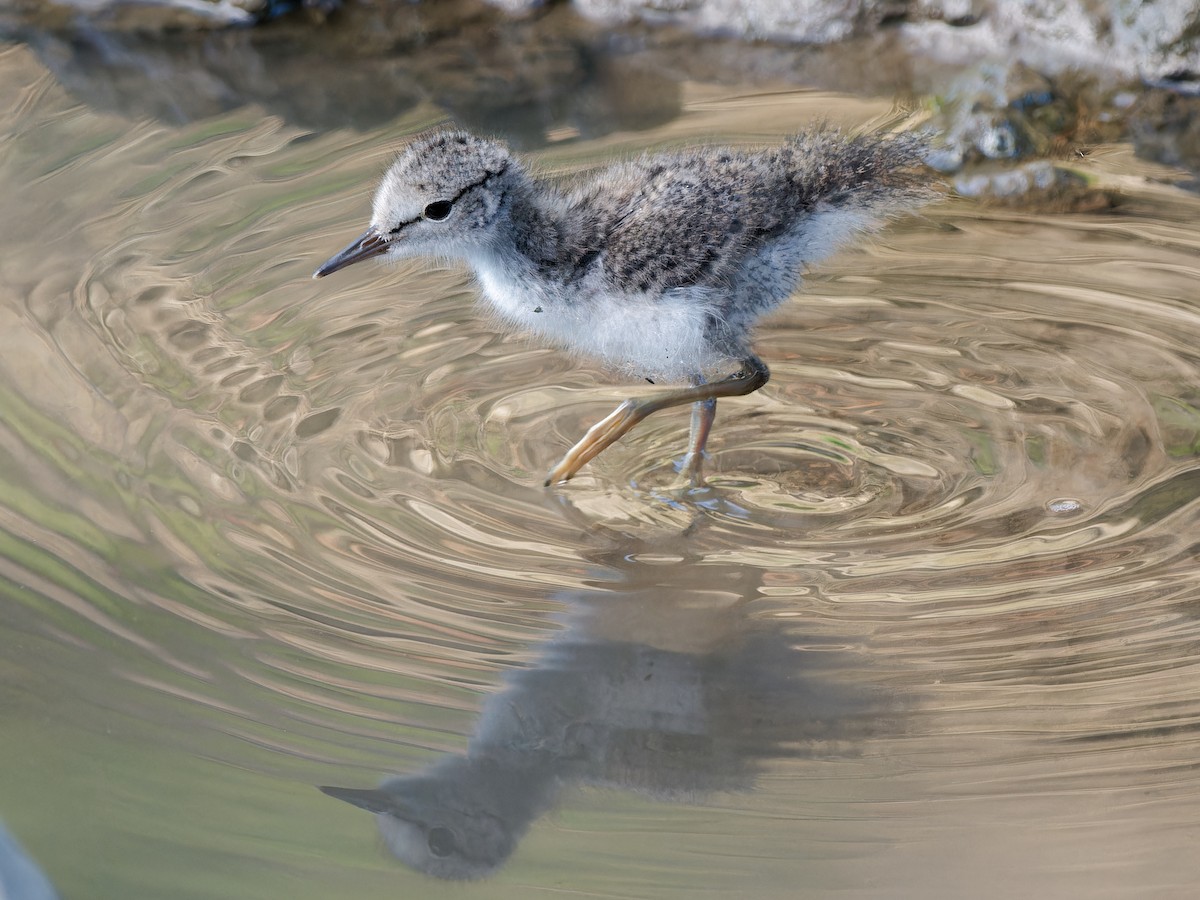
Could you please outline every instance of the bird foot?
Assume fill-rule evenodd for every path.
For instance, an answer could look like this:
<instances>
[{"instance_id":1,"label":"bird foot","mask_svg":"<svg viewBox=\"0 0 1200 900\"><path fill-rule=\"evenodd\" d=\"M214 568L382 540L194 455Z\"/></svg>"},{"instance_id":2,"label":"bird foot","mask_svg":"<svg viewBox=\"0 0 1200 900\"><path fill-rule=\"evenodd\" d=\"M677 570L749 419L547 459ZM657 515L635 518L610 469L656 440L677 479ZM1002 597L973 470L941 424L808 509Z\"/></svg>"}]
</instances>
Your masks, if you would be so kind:
<instances>
[{"instance_id":1,"label":"bird foot","mask_svg":"<svg viewBox=\"0 0 1200 900\"><path fill-rule=\"evenodd\" d=\"M703 488L707 486L707 482L703 472L703 463L708 454L702 451L698 452L692 451L683 457L677 464L677 471L687 478L687 487L692 488Z\"/></svg>"}]
</instances>

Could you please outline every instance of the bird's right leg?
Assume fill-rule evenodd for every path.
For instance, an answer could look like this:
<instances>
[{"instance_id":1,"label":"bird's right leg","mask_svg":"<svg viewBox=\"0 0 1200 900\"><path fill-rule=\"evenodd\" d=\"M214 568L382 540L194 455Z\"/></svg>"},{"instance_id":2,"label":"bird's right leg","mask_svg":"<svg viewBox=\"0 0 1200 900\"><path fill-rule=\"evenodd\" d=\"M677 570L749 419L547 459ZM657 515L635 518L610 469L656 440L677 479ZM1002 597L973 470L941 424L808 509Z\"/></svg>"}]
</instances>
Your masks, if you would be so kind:
<instances>
[{"instance_id":1,"label":"bird's right leg","mask_svg":"<svg viewBox=\"0 0 1200 900\"><path fill-rule=\"evenodd\" d=\"M638 400L630 399L624 402L608 416L590 429L549 473L545 485L568 481L586 464L614 443L646 417L656 412L673 406L714 401L711 413L715 414L715 401L722 397L747 395L761 388L769 380L769 368L757 357L752 354L743 359L739 372L713 382L694 384L689 387L661 393ZM711 424L711 414L701 433L693 433L693 441L700 437L701 450Z\"/></svg>"},{"instance_id":2,"label":"bird's right leg","mask_svg":"<svg viewBox=\"0 0 1200 900\"><path fill-rule=\"evenodd\" d=\"M688 452L681 463L680 470L687 474L690 486L699 487L704 484L702 470L706 443L714 421L717 402L715 398L693 402L689 437ZM701 374L692 377L692 385L700 385L706 382Z\"/></svg>"}]
</instances>

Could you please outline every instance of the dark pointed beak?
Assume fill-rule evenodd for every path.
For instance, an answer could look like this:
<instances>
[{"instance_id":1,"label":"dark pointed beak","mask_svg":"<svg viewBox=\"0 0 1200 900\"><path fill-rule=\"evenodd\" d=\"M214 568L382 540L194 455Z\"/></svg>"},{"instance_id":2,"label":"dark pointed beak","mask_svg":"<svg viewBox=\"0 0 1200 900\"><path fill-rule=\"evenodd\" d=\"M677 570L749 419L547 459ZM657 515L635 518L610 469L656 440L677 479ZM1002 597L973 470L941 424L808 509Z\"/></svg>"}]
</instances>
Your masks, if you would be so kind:
<instances>
[{"instance_id":1,"label":"dark pointed beak","mask_svg":"<svg viewBox=\"0 0 1200 900\"><path fill-rule=\"evenodd\" d=\"M320 278L339 270L354 263L383 254L389 242L373 228L368 230L355 241L320 266L313 274L313 278Z\"/></svg>"},{"instance_id":2,"label":"dark pointed beak","mask_svg":"<svg viewBox=\"0 0 1200 900\"><path fill-rule=\"evenodd\" d=\"M405 808L395 794L378 789L357 789L328 786L319 786L320 791L330 796L347 802L359 808L375 814L390 814L399 818L405 818Z\"/></svg>"}]
</instances>

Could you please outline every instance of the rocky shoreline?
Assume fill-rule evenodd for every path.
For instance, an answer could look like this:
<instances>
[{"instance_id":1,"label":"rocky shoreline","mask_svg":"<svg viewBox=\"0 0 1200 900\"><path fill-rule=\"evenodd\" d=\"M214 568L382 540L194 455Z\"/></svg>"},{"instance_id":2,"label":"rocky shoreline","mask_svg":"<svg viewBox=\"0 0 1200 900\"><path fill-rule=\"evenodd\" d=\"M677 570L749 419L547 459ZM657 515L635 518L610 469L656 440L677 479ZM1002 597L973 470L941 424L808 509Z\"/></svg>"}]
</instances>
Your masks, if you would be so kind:
<instances>
[{"instance_id":1,"label":"rocky shoreline","mask_svg":"<svg viewBox=\"0 0 1200 900\"><path fill-rule=\"evenodd\" d=\"M1105 201L1071 165L1091 144L1131 140L1140 156L1184 170L1177 183L1196 189L1200 161L1200 6L1180 0L1152 3L1090 0L914 0L891 2L795 0L577 0L565 4L530 0L446 0L423 3L388 0L17 0L0 13L0 37L29 44L81 101L135 115L187 121L253 102L304 127L372 127L428 99L470 127L516 134L518 143L534 147L557 129L589 136L654 126L678 112L680 82L788 84L856 94L904 96L942 137L934 162L965 196L1090 208ZM313 53L322 60L322 78L311 78Z\"/></svg>"}]
</instances>

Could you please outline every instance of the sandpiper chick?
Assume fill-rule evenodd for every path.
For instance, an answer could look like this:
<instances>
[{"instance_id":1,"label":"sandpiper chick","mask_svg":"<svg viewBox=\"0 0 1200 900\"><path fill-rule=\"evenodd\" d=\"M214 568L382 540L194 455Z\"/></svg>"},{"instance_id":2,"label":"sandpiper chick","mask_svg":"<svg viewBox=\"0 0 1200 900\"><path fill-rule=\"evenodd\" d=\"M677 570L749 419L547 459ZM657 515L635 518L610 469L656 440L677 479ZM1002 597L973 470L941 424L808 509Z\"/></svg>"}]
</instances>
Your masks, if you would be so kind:
<instances>
[{"instance_id":1,"label":"sandpiper chick","mask_svg":"<svg viewBox=\"0 0 1200 900\"><path fill-rule=\"evenodd\" d=\"M921 161L926 146L914 135L847 134L817 126L771 149L753 151L708 147L651 155L559 184L536 178L503 144L456 130L437 131L419 136L396 158L375 195L370 229L313 273L318 278L373 256L394 259L423 255L464 260L474 271L483 297L504 322L652 381L688 381L688 385L625 401L589 431L550 472L545 484L565 481L650 414L675 405L693 404L689 451L682 464L693 485L702 483L702 457L719 398L749 394L767 384L769 369L750 349L753 323L787 299L800 284L802 268L830 255L850 239L927 200L932 194Z\"/></svg>"}]
</instances>

